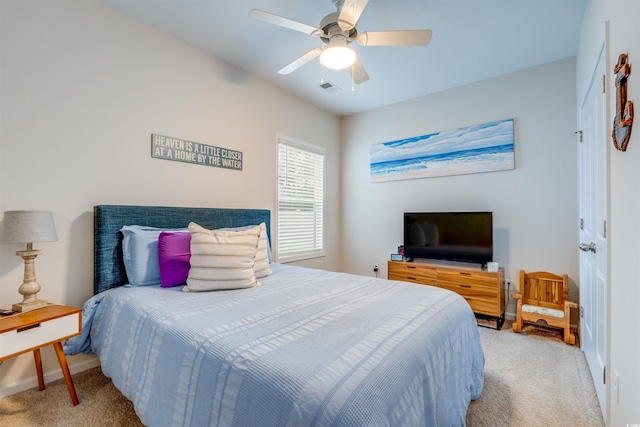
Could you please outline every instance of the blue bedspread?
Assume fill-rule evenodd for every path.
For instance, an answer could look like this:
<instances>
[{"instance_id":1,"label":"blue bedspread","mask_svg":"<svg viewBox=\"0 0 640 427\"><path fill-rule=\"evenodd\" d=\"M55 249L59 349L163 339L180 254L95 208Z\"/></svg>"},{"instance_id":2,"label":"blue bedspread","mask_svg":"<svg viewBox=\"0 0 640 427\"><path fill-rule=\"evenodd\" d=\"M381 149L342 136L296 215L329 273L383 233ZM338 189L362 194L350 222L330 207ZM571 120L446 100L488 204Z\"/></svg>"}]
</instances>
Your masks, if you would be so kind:
<instances>
[{"instance_id":1,"label":"blue bedspread","mask_svg":"<svg viewBox=\"0 0 640 427\"><path fill-rule=\"evenodd\" d=\"M122 287L103 292L86 302L83 311L85 334L65 343L66 354L93 351L99 356L103 371L133 404L143 424L152 426L463 426L470 400L478 398L483 388L484 358L475 319L467 303L458 294L432 287L319 270L271 264L274 274L261 280L262 286L250 289L185 294L179 288L141 287Z\"/></svg>"}]
</instances>

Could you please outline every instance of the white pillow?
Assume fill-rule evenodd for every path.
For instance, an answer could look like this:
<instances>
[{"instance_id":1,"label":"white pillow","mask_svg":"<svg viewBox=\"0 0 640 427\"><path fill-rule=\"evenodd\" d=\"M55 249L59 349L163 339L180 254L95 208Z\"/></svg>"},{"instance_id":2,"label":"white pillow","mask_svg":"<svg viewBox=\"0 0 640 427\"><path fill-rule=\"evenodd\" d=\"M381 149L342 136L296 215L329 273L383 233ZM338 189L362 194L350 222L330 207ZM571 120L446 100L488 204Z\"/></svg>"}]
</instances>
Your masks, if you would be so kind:
<instances>
[{"instance_id":1,"label":"white pillow","mask_svg":"<svg viewBox=\"0 0 640 427\"><path fill-rule=\"evenodd\" d=\"M263 221L258 227L253 225L220 229L218 230L231 231L243 231L255 228L259 228L260 233L256 252L254 270L256 278L262 278L272 274L269 266L270 262L270 247L267 235L266 225Z\"/></svg>"},{"instance_id":2,"label":"white pillow","mask_svg":"<svg viewBox=\"0 0 640 427\"><path fill-rule=\"evenodd\" d=\"M256 278L262 278L268 276L272 273L269 266L268 247L268 243L266 225L263 221L257 228L259 228L259 238L256 252L254 260L254 270Z\"/></svg>"},{"instance_id":3,"label":"white pillow","mask_svg":"<svg viewBox=\"0 0 640 427\"><path fill-rule=\"evenodd\" d=\"M260 234L260 226L243 231L209 230L192 222L188 228L191 235L190 250L191 248L190 268L187 280L187 286L182 290L195 292L204 291L249 288L259 285L254 272L254 260Z\"/></svg>"}]
</instances>

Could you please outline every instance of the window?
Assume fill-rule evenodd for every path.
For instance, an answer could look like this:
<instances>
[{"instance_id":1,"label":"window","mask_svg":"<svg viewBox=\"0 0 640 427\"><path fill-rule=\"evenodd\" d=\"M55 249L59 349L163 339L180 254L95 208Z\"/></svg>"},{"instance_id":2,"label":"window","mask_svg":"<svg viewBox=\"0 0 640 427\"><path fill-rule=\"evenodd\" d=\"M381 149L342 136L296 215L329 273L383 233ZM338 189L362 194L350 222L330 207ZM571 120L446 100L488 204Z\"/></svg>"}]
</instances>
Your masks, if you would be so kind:
<instances>
[{"instance_id":1,"label":"window","mask_svg":"<svg viewBox=\"0 0 640 427\"><path fill-rule=\"evenodd\" d=\"M323 234L324 208L324 168L325 152L323 148L285 138L278 137L278 173L277 196L277 232L276 261L283 262L307 259L324 255Z\"/></svg>"}]
</instances>

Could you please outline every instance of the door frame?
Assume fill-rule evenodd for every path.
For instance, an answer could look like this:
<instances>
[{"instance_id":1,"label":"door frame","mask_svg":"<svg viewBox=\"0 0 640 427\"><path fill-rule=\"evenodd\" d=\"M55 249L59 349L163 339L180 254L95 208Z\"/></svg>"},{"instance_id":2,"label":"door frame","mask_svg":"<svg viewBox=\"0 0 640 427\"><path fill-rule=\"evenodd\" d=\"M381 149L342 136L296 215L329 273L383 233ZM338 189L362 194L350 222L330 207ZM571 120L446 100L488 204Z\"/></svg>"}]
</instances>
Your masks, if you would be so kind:
<instances>
[{"instance_id":1,"label":"door frame","mask_svg":"<svg viewBox=\"0 0 640 427\"><path fill-rule=\"evenodd\" d=\"M605 141L606 146L604 152L605 156L604 163L606 170L603 178L606 192L606 235L605 242L606 257L604 261L606 266L606 285L604 291L604 323L603 327L604 335L605 379L604 389L605 393L604 399L605 405L603 416L608 426L611 412L610 408L613 402L612 389L613 370L610 365L611 359L611 308L610 304L611 298L611 245L610 241L611 229L610 219L611 215L610 190L611 151L612 147L610 137L612 129L612 119L611 110L612 100L615 95L615 85L611 81L611 70L610 21L605 21L603 39L598 50L593 56L594 60L590 69L591 73L591 79L578 107L578 126L582 126L581 112L597 72L601 56L604 63L604 86L605 92L603 98L604 129ZM580 198L580 217L583 217L582 206L582 201ZM580 310L582 310L582 292L580 292ZM594 382L601 379L593 378ZM578 234L582 239L582 232ZM582 178L579 172L578 179ZM598 264L594 260L594 265ZM582 271L582 265L579 270Z\"/></svg>"}]
</instances>

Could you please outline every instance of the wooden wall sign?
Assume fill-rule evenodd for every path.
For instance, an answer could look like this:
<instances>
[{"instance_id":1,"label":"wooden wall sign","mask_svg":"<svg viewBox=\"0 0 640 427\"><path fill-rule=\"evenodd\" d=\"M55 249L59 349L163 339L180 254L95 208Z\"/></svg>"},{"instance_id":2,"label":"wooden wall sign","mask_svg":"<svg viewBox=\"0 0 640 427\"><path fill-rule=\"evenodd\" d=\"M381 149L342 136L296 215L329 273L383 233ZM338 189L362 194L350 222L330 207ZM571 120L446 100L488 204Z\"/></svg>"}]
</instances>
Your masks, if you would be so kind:
<instances>
[{"instance_id":1,"label":"wooden wall sign","mask_svg":"<svg viewBox=\"0 0 640 427\"><path fill-rule=\"evenodd\" d=\"M634 113L632 101L627 99L627 81L631 71L631 66L628 61L628 54L620 54L618 62L614 68L616 87L616 115L614 119L612 134L613 142L616 149L625 152L631 135Z\"/></svg>"},{"instance_id":2,"label":"wooden wall sign","mask_svg":"<svg viewBox=\"0 0 640 427\"><path fill-rule=\"evenodd\" d=\"M210 166L242 171L243 167L243 153L239 151L226 148L223 148L156 134L151 134L151 157L156 158Z\"/></svg>"}]
</instances>

